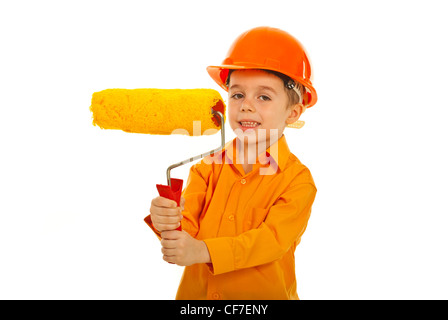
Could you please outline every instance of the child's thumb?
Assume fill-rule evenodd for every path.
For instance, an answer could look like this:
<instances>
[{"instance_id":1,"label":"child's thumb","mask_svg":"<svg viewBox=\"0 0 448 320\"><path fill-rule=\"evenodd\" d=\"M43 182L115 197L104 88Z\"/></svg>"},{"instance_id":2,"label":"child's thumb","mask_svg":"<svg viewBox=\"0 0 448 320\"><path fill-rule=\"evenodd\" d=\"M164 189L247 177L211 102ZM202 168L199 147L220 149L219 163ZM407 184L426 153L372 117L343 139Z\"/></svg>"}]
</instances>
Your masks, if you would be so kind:
<instances>
[{"instance_id":1,"label":"child's thumb","mask_svg":"<svg viewBox=\"0 0 448 320\"><path fill-rule=\"evenodd\" d=\"M182 210L184 210L185 200L185 198L181 197L180 204L180 208L181 206Z\"/></svg>"}]
</instances>

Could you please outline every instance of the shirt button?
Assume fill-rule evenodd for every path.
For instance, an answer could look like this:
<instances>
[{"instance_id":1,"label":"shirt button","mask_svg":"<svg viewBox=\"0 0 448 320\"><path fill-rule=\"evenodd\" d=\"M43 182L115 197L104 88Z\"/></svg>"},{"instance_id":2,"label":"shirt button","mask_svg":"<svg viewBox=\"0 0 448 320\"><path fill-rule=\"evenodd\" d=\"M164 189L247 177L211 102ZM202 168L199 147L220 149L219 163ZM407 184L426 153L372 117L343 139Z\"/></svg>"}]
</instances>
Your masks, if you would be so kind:
<instances>
[{"instance_id":1,"label":"shirt button","mask_svg":"<svg viewBox=\"0 0 448 320\"><path fill-rule=\"evenodd\" d=\"M234 220L234 215L229 215L228 218L231 222L232 221Z\"/></svg>"},{"instance_id":2,"label":"shirt button","mask_svg":"<svg viewBox=\"0 0 448 320\"><path fill-rule=\"evenodd\" d=\"M220 299L220 294L216 292L212 294L212 297L215 301L216 300Z\"/></svg>"},{"instance_id":3,"label":"shirt button","mask_svg":"<svg viewBox=\"0 0 448 320\"><path fill-rule=\"evenodd\" d=\"M241 184L244 184L242 185L246 184L247 180L246 182L246 179L242 179L240 180Z\"/></svg>"}]
</instances>

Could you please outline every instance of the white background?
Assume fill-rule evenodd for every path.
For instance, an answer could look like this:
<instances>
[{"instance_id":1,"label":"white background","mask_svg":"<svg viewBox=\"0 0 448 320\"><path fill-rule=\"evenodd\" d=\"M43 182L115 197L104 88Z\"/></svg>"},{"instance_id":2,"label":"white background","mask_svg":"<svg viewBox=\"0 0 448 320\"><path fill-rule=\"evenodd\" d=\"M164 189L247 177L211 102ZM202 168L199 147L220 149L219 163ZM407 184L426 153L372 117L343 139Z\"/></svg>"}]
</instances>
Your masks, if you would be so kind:
<instances>
[{"instance_id":1,"label":"white background","mask_svg":"<svg viewBox=\"0 0 448 320\"><path fill-rule=\"evenodd\" d=\"M104 130L92 126L89 108L92 92L110 88L212 88L227 96L208 76L205 66L221 63L231 43L243 31L263 25L281 28L296 36L305 46L311 57L315 73L314 83L319 97L318 103L304 114L305 126L302 130L287 129L286 135L290 148L313 173L318 191L308 229L296 251L298 292L302 299L448 299L448 263L447 146L448 24L444 1L136 1L4 1L0 2L0 189L0 299L174 299L183 268L167 264L162 260L158 241L143 221L156 194L155 183L165 183L165 171L168 165L219 146L219 137L151 136ZM187 179L188 167L173 170L174 177ZM227 141L235 136L228 129Z\"/></svg>"}]
</instances>

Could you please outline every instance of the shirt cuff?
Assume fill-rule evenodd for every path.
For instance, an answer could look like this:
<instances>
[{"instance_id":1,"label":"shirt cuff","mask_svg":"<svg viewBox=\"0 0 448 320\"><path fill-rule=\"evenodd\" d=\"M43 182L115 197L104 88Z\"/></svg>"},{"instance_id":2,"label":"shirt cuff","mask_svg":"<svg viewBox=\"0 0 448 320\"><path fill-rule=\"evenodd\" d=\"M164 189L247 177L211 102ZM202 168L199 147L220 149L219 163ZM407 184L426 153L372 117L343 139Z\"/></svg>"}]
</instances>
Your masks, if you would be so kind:
<instances>
[{"instance_id":1,"label":"shirt cuff","mask_svg":"<svg viewBox=\"0 0 448 320\"><path fill-rule=\"evenodd\" d=\"M144 220L146 223L153 231L159 239L160 241L161 239L161 234L154 226L152 222L151 217L149 214L148 216L144 218Z\"/></svg>"},{"instance_id":2,"label":"shirt cuff","mask_svg":"<svg viewBox=\"0 0 448 320\"><path fill-rule=\"evenodd\" d=\"M234 258L232 247L232 239L223 237L221 238L213 238L204 240L207 246L210 256L212 263L208 265L212 274L216 275L236 270L235 269Z\"/></svg>"}]
</instances>

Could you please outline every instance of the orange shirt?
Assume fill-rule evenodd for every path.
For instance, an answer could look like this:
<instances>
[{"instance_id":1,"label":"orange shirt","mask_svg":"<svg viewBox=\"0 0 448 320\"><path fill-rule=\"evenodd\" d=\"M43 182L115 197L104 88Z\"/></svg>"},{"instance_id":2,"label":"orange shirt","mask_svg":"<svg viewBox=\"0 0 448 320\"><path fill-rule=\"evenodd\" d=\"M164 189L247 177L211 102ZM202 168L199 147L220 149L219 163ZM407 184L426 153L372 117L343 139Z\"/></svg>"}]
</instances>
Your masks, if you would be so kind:
<instances>
[{"instance_id":1,"label":"orange shirt","mask_svg":"<svg viewBox=\"0 0 448 320\"><path fill-rule=\"evenodd\" d=\"M294 252L306 227L317 190L310 172L289 150L284 135L279 140L258 157L250 173L245 174L243 167L239 164L235 139L212 158L208 157L191 167L189 177L182 195L186 199L181 228L197 239L204 240L208 248L212 263L191 265L185 268L177 294L176 299L224 299L228 300L243 299L298 299L296 284Z\"/></svg>"}]
</instances>

